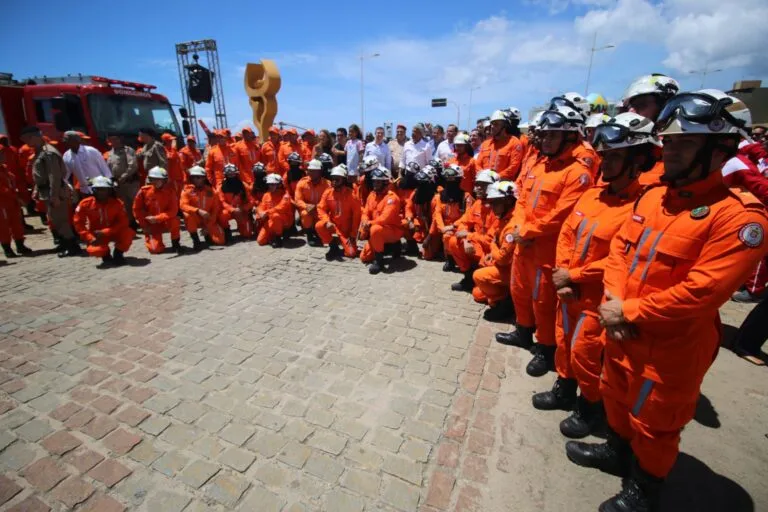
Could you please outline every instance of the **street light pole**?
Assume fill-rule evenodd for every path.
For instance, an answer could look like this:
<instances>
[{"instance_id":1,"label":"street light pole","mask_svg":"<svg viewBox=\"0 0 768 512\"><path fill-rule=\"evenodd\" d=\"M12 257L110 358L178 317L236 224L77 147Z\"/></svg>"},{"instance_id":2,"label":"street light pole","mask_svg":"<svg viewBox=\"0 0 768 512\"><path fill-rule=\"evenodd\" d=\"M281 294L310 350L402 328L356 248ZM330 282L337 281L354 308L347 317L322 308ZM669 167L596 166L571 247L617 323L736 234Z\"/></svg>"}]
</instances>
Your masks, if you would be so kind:
<instances>
[{"instance_id":1,"label":"street light pole","mask_svg":"<svg viewBox=\"0 0 768 512\"><path fill-rule=\"evenodd\" d=\"M471 87L470 90L469 98L468 113L468 120L467 131L471 130L471 115L472 107L473 95L473 91L481 88L481 86L477 86L475 87Z\"/></svg>"},{"instance_id":2,"label":"street light pole","mask_svg":"<svg viewBox=\"0 0 768 512\"><path fill-rule=\"evenodd\" d=\"M600 51L605 49L614 48L615 46L610 44L597 48L595 47L596 41L597 32L595 32L593 36L593 41L592 46L590 50L590 57L587 77L585 89L585 96L589 95L588 94L589 86L591 77L591 73L593 64L593 60L595 52Z\"/></svg>"},{"instance_id":3,"label":"street light pole","mask_svg":"<svg viewBox=\"0 0 768 512\"><path fill-rule=\"evenodd\" d=\"M690 74L693 74L702 75L702 79L700 89L704 89L705 81L707 75L710 74L720 72L722 71L722 69L708 70L708 66L705 66L703 70L700 70L690 71Z\"/></svg>"},{"instance_id":4,"label":"street light pole","mask_svg":"<svg viewBox=\"0 0 768 512\"><path fill-rule=\"evenodd\" d=\"M364 123L364 109L365 111L364 102L364 58L374 58L380 56L379 52L374 54L367 56L360 54L360 88L361 110L361 124L360 128L362 133L360 134L363 139L365 136Z\"/></svg>"},{"instance_id":5,"label":"street light pole","mask_svg":"<svg viewBox=\"0 0 768 512\"><path fill-rule=\"evenodd\" d=\"M460 125L460 107L459 103L454 101L450 101L450 103L454 104L456 106L457 110L457 129L459 129Z\"/></svg>"}]
</instances>

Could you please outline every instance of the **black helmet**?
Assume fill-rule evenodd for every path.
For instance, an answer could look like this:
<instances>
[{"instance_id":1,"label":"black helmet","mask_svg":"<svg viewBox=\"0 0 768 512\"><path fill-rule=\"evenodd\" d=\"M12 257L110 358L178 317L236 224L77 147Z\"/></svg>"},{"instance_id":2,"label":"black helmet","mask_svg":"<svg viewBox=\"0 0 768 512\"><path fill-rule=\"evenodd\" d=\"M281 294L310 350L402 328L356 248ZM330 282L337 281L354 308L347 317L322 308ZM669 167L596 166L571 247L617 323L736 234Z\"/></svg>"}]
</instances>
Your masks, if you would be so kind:
<instances>
[{"instance_id":1,"label":"black helmet","mask_svg":"<svg viewBox=\"0 0 768 512\"><path fill-rule=\"evenodd\" d=\"M288 155L287 160L290 163L302 163L302 159L300 155L296 152L293 152Z\"/></svg>"}]
</instances>

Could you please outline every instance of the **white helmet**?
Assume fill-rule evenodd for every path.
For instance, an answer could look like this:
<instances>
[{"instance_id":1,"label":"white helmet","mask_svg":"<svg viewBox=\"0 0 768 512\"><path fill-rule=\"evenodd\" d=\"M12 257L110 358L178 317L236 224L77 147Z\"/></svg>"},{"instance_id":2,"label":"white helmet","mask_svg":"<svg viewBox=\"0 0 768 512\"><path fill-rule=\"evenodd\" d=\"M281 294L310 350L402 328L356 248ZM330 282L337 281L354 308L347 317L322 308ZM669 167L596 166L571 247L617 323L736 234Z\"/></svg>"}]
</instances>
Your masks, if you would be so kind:
<instances>
[{"instance_id":1,"label":"white helmet","mask_svg":"<svg viewBox=\"0 0 768 512\"><path fill-rule=\"evenodd\" d=\"M625 91L622 96L621 106L628 107L631 99L641 95L650 94L659 95L665 101L679 92L679 85L677 81L663 74L652 74L642 76L634 80Z\"/></svg>"},{"instance_id":2,"label":"white helmet","mask_svg":"<svg viewBox=\"0 0 768 512\"><path fill-rule=\"evenodd\" d=\"M520 121L522 117L521 111L518 108L514 107L508 107L507 111L511 117L511 119Z\"/></svg>"},{"instance_id":3,"label":"white helmet","mask_svg":"<svg viewBox=\"0 0 768 512\"><path fill-rule=\"evenodd\" d=\"M151 179L168 179L168 175L167 171L163 168L158 166L156 166L148 171L147 177Z\"/></svg>"},{"instance_id":4,"label":"white helmet","mask_svg":"<svg viewBox=\"0 0 768 512\"><path fill-rule=\"evenodd\" d=\"M595 128L598 126L607 122L611 119L609 115L598 113L594 113L589 115L584 125L585 128Z\"/></svg>"},{"instance_id":5,"label":"white helmet","mask_svg":"<svg viewBox=\"0 0 768 512\"><path fill-rule=\"evenodd\" d=\"M366 173L371 171L379 167L380 163L377 157L372 155L370 155L365 157L359 167L362 172Z\"/></svg>"},{"instance_id":6,"label":"white helmet","mask_svg":"<svg viewBox=\"0 0 768 512\"><path fill-rule=\"evenodd\" d=\"M379 166L371 172L371 179L374 181L391 181L391 174L388 168L381 166Z\"/></svg>"},{"instance_id":7,"label":"white helmet","mask_svg":"<svg viewBox=\"0 0 768 512\"><path fill-rule=\"evenodd\" d=\"M510 181L501 181L488 185L486 194L486 199L501 199L513 197L517 199L517 188L514 182Z\"/></svg>"},{"instance_id":8,"label":"white helmet","mask_svg":"<svg viewBox=\"0 0 768 512\"><path fill-rule=\"evenodd\" d=\"M427 165L421 169L421 172L425 173L428 177L429 176L432 181L435 181L438 175L437 169L433 166L431 165Z\"/></svg>"},{"instance_id":9,"label":"white helmet","mask_svg":"<svg viewBox=\"0 0 768 512\"><path fill-rule=\"evenodd\" d=\"M463 178L464 175L463 170L459 165L455 164L451 164L446 167L443 171L442 175L444 179L451 178Z\"/></svg>"},{"instance_id":10,"label":"white helmet","mask_svg":"<svg viewBox=\"0 0 768 512\"><path fill-rule=\"evenodd\" d=\"M238 176L239 172L236 165L230 163L225 165L223 171L224 176Z\"/></svg>"},{"instance_id":11,"label":"white helmet","mask_svg":"<svg viewBox=\"0 0 768 512\"><path fill-rule=\"evenodd\" d=\"M490 121L508 121L507 117L502 110L497 110L495 111L494 111L490 118Z\"/></svg>"},{"instance_id":12,"label":"white helmet","mask_svg":"<svg viewBox=\"0 0 768 512\"><path fill-rule=\"evenodd\" d=\"M470 143L469 136L463 132L459 133L454 137L454 142L453 140L454 145L460 144L464 144L469 145Z\"/></svg>"},{"instance_id":13,"label":"white helmet","mask_svg":"<svg viewBox=\"0 0 768 512\"><path fill-rule=\"evenodd\" d=\"M539 111L532 117L529 123L529 127L534 129L532 130L537 130L540 128L540 124L542 116L544 112L545 111Z\"/></svg>"},{"instance_id":14,"label":"white helmet","mask_svg":"<svg viewBox=\"0 0 768 512\"><path fill-rule=\"evenodd\" d=\"M282 176L276 173L272 173L268 175L267 175L265 179L265 183L268 185L281 185L283 184L283 180Z\"/></svg>"},{"instance_id":15,"label":"white helmet","mask_svg":"<svg viewBox=\"0 0 768 512\"><path fill-rule=\"evenodd\" d=\"M626 112L618 115L614 118L596 127L593 143L598 151L604 151L614 149L618 149L646 144L661 145L659 141L655 136L653 132L654 124L651 120L635 113Z\"/></svg>"},{"instance_id":16,"label":"white helmet","mask_svg":"<svg viewBox=\"0 0 768 512\"><path fill-rule=\"evenodd\" d=\"M720 135L731 134L739 134L746 137L745 128L751 126L751 113L742 100L715 89L706 89L695 92L678 94L668 101L657 118L658 135L670 135L687 133Z\"/></svg>"},{"instance_id":17,"label":"white helmet","mask_svg":"<svg viewBox=\"0 0 768 512\"><path fill-rule=\"evenodd\" d=\"M552 98L550 110L552 110L557 106L565 106L573 108L585 115L589 113L590 109L590 105L586 98L575 92L569 92L560 96Z\"/></svg>"},{"instance_id":18,"label":"white helmet","mask_svg":"<svg viewBox=\"0 0 768 512\"><path fill-rule=\"evenodd\" d=\"M406 167L405 171L410 174L414 174L414 175L420 171L421 170L421 166L416 162L409 162L406 166Z\"/></svg>"},{"instance_id":19,"label":"white helmet","mask_svg":"<svg viewBox=\"0 0 768 512\"><path fill-rule=\"evenodd\" d=\"M322 170L322 164L321 160L313 159L309 161L307 168L309 170Z\"/></svg>"},{"instance_id":20,"label":"white helmet","mask_svg":"<svg viewBox=\"0 0 768 512\"><path fill-rule=\"evenodd\" d=\"M346 167L342 165L340 165L331 169L330 173L330 177L336 177L347 178L348 174Z\"/></svg>"},{"instance_id":21,"label":"white helmet","mask_svg":"<svg viewBox=\"0 0 768 512\"><path fill-rule=\"evenodd\" d=\"M539 127L540 131L557 131L580 132L584 124L584 117L581 112L571 107L563 105L558 105L551 109L543 112L540 120Z\"/></svg>"},{"instance_id":22,"label":"white helmet","mask_svg":"<svg viewBox=\"0 0 768 512\"><path fill-rule=\"evenodd\" d=\"M475 183L481 183L492 184L500 181L500 176L496 171L489 169L485 169L477 173L475 177Z\"/></svg>"},{"instance_id":23,"label":"white helmet","mask_svg":"<svg viewBox=\"0 0 768 512\"><path fill-rule=\"evenodd\" d=\"M207 176L206 172L204 168L200 166L194 166L190 168L188 172L191 177L194 176L200 176L205 177Z\"/></svg>"},{"instance_id":24,"label":"white helmet","mask_svg":"<svg viewBox=\"0 0 768 512\"><path fill-rule=\"evenodd\" d=\"M107 177L103 176L97 176L90 180L90 187L95 189L96 188L113 188L113 183L111 179Z\"/></svg>"}]
</instances>

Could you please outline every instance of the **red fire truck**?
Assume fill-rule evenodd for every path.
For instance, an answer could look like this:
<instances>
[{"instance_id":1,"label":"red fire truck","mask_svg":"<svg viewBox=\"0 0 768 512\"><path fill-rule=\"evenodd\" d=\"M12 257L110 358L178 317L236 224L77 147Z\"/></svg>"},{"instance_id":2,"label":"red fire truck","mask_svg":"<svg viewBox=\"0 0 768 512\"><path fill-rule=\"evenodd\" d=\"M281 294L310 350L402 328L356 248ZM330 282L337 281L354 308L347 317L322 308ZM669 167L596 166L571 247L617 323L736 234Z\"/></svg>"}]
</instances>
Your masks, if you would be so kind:
<instances>
[{"instance_id":1,"label":"red fire truck","mask_svg":"<svg viewBox=\"0 0 768 512\"><path fill-rule=\"evenodd\" d=\"M60 141L64 131L72 130L79 131L90 137L89 143L102 151L107 150L106 137L112 134L123 135L127 144L135 145L138 132L140 128L153 127L158 133L171 132L181 139L182 132L169 102L165 96L152 92L156 86L95 76L75 75L63 77L37 77L15 81L10 73L0 73L0 132L8 135L13 145L20 146L19 133L25 125L37 125L44 135L55 141ZM189 122L183 119L183 134L189 133ZM179 114L186 118L186 113L182 107Z\"/></svg>"}]
</instances>

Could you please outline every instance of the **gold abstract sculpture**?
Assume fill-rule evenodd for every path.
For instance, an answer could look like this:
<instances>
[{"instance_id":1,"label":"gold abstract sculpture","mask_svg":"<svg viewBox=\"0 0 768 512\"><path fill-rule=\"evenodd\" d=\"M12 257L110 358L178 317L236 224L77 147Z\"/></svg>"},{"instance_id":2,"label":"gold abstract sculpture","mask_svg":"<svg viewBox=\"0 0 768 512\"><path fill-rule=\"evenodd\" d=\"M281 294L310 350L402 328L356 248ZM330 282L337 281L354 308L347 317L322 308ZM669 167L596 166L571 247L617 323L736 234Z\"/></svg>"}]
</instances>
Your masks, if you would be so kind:
<instances>
[{"instance_id":1,"label":"gold abstract sculpture","mask_svg":"<svg viewBox=\"0 0 768 512\"><path fill-rule=\"evenodd\" d=\"M274 61L265 59L258 63L247 63L244 78L244 85L253 113L253 120L262 141L268 140L268 131L274 122L278 109L277 94L281 86L281 77L278 69Z\"/></svg>"}]
</instances>

